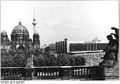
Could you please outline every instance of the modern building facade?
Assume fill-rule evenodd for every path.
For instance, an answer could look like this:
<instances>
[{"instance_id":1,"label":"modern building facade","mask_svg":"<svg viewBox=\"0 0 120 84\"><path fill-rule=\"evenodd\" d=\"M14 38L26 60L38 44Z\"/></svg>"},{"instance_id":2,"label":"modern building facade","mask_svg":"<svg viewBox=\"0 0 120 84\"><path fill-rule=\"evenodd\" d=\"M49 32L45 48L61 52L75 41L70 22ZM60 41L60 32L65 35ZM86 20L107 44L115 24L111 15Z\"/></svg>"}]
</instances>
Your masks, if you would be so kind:
<instances>
[{"instance_id":1,"label":"modern building facade","mask_svg":"<svg viewBox=\"0 0 120 84\"><path fill-rule=\"evenodd\" d=\"M63 40L65 41L60 41L56 42L55 47L56 45L56 52L59 53L68 53L76 51L97 51L105 49L108 43L93 43L91 42L87 43L81 42L83 43L67 43L67 40Z\"/></svg>"},{"instance_id":2,"label":"modern building facade","mask_svg":"<svg viewBox=\"0 0 120 84\"><path fill-rule=\"evenodd\" d=\"M102 50L106 48L107 44L108 43L70 43L69 46L70 53L72 51L91 51Z\"/></svg>"},{"instance_id":3,"label":"modern building facade","mask_svg":"<svg viewBox=\"0 0 120 84\"><path fill-rule=\"evenodd\" d=\"M56 48L56 52L59 54L62 53L67 54L67 39L65 37L64 41L59 41L55 43Z\"/></svg>"}]
</instances>

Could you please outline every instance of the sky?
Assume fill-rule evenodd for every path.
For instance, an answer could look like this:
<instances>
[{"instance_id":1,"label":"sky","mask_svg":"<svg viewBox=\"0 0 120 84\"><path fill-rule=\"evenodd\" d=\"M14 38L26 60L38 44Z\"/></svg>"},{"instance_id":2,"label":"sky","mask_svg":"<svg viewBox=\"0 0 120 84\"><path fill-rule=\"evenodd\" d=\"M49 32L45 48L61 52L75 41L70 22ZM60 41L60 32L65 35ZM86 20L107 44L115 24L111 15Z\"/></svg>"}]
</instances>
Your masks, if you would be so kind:
<instances>
[{"instance_id":1,"label":"sky","mask_svg":"<svg viewBox=\"0 0 120 84\"><path fill-rule=\"evenodd\" d=\"M118 19L119 15L118 6L118 1L1 1L1 31L5 30L8 34L9 39L13 29L19 22L20 19L22 23L25 26L29 32L30 36L31 39L33 35L33 27L32 23L34 15L34 9L35 11L35 16L37 24L36 27L36 31L39 33L40 37L41 45L46 44L55 43L53 42L64 40L64 38L67 38L69 42L70 41L78 42L81 41L90 41L94 39L94 38L98 38L99 40L107 42L106 35L107 35L113 32L114 34L114 31L110 29L113 27L113 26L118 28L119 24Z\"/></svg>"}]
</instances>

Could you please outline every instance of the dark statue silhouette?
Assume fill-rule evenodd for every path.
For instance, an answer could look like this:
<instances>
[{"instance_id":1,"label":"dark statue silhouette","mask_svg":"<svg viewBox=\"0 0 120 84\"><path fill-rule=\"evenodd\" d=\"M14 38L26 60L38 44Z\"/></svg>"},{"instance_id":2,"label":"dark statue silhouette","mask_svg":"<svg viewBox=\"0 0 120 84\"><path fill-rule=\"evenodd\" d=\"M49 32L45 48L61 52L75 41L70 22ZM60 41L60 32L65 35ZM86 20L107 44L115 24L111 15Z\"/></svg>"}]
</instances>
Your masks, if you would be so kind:
<instances>
[{"instance_id":1,"label":"dark statue silhouette","mask_svg":"<svg viewBox=\"0 0 120 84\"><path fill-rule=\"evenodd\" d=\"M109 42L106 48L103 50L105 53L104 57L102 58L103 60L99 65L102 67L114 67L115 65L118 61L118 57L119 45L119 29L118 29L114 27L110 28L113 30L115 30L115 34L113 33L112 33L109 35L107 35L107 38ZM116 39L113 39L113 35L115 38Z\"/></svg>"}]
</instances>

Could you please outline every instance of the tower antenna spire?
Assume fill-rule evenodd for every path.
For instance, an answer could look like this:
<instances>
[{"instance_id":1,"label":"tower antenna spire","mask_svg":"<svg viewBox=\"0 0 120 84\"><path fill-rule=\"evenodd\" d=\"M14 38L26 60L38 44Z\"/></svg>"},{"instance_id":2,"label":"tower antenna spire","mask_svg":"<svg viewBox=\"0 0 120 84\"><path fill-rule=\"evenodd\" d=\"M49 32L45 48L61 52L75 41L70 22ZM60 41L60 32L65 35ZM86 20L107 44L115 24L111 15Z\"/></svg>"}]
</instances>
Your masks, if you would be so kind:
<instances>
[{"instance_id":1,"label":"tower antenna spire","mask_svg":"<svg viewBox=\"0 0 120 84\"><path fill-rule=\"evenodd\" d=\"M35 33L35 27L37 23L36 24L35 13L35 7L34 10L33 22L32 24L34 28L33 33Z\"/></svg>"},{"instance_id":2,"label":"tower antenna spire","mask_svg":"<svg viewBox=\"0 0 120 84\"><path fill-rule=\"evenodd\" d=\"M33 17L35 20L35 7L34 10L34 17Z\"/></svg>"}]
</instances>

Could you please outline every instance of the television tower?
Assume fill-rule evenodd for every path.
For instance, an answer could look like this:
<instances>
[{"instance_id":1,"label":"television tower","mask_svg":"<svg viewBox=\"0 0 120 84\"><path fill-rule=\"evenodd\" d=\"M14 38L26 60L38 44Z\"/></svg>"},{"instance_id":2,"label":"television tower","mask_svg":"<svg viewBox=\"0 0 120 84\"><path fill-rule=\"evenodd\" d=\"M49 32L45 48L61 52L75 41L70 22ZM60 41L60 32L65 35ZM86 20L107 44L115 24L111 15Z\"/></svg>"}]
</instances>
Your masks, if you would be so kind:
<instances>
[{"instance_id":1,"label":"television tower","mask_svg":"<svg viewBox=\"0 0 120 84\"><path fill-rule=\"evenodd\" d=\"M35 27L37 23L36 24L35 13L35 8L34 10L34 16L32 24L34 28L33 33L34 35L35 31Z\"/></svg>"}]
</instances>

